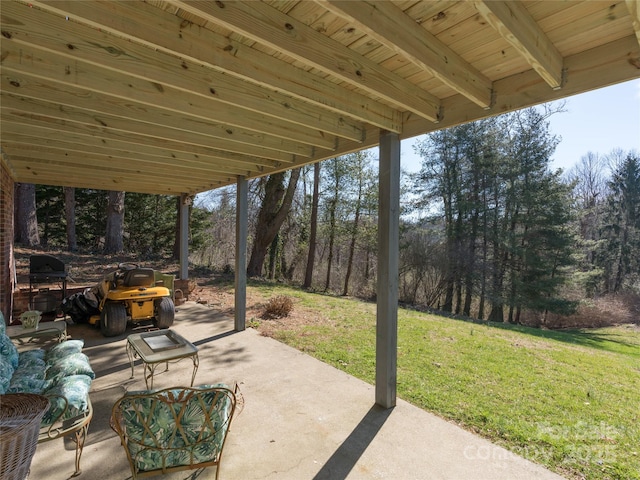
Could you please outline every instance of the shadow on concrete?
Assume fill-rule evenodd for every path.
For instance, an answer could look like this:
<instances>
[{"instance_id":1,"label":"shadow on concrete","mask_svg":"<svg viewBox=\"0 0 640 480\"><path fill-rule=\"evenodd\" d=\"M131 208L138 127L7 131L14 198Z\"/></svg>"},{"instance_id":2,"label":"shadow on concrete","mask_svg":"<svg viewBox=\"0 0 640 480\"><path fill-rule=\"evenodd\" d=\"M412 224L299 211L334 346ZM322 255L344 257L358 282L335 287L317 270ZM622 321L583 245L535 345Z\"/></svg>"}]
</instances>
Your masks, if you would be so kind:
<instances>
[{"instance_id":1,"label":"shadow on concrete","mask_svg":"<svg viewBox=\"0 0 640 480\"><path fill-rule=\"evenodd\" d=\"M223 338L239 333L237 330L230 330L210 337L195 341L192 343L196 346L200 346L207 343Z\"/></svg>"},{"instance_id":2,"label":"shadow on concrete","mask_svg":"<svg viewBox=\"0 0 640 480\"><path fill-rule=\"evenodd\" d=\"M377 405L373 405L367 413L340 446L332 455L314 477L314 480L342 480L346 479L350 472L357 464L359 459L378 433L394 409L385 409Z\"/></svg>"}]
</instances>

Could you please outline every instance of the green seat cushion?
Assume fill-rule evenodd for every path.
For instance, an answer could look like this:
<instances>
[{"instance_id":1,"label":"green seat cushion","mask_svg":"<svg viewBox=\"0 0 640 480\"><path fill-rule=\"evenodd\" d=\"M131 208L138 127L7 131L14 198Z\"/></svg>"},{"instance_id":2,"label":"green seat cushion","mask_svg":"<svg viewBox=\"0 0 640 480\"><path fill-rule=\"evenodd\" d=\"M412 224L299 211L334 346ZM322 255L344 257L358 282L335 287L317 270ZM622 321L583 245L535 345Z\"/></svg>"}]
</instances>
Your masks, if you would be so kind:
<instances>
[{"instance_id":1,"label":"green seat cushion","mask_svg":"<svg viewBox=\"0 0 640 480\"><path fill-rule=\"evenodd\" d=\"M95 374L90 365L88 357L82 353L74 353L56 361L48 366L46 370L46 377L47 384L45 388L50 388L59 383L62 378L74 375L86 375L93 379L95 378Z\"/></svg>"},{"instance_id":2,"label":"green seat cushion","mask_svg":"<svg viewBox=\"0 0 640 480\"><path fill-rule=\"evenodd\" d=\"M41 360L44 364L45 355L45 351L39 348L31 350L24 351L19 353L19 364L22 364L26 362L30 362L34 360Z\"/></svg>"},{"instance_id":3,"label":"green seat cushion","mask_svg":"<svg viewBox=\"0 0 640 480\"><path fill-rule=\"evenodd\" d=\"M39 394L43 391L45 383L45 375L44 371L45 361L40 359L26 357L21 359L18 368L14 371L7 393L32 393Z\"/></svg>"},{"instance_id":4,"label":"green seat cushion","mask_svg":"<svg viewBox=\"0 0 640 480\"><path fill-rule=\"evenodd\" d=\"M11 365L14 369L18 367L19 355L17 349L9 337L5 334L0 334L0 356L6 359Z\"/></svg>"},{"instance_id":5,"label":"green seat cushion","mask_svg":"<svg viewBox=\"0 0 640 480\"><path fill-rule=\"evenodd\" d=\"M14 369L9 360L3 356L0 356L0 394L4 394L9 387L14 371Z\"/></svg>"},{"instance_id":6,"label":"green seat cushion","mask_svg":"<svg viewBox=\"0 0 640 480\"><path fill-rule=\"evenodd\" d=\"M41 394L45 383L44 379L34 375L26 375L14 374L11 380L9 387L6 391L6 393L26 393Z\"/></svg>"},{"instance_id":7,"label":"green seat cushion","mask_svg":"<svg viewBox=\"0 0 640 480\"><path fill-rule=\"evenodd\" d=\"M41 424L47 426L52 424L57 421L69 419L82 414L87 410L88 404L89 392L92 380L88 375L71 375L62 379L59 383L41 393L48 398L50 402L50 408L44 416Z\"/></svg>"},{"instance_id":8,"label":"green seat cushion","mask_svg":"<svg viewBox=\"0 0 640 480\"><path fill-rule=\"evenodd\" d=\"M121 402L123 423L128 437L128 446L130 454L138 471L143 471L217 461L228 427L232 410L232 399L223 390L205 391L194 393L180 389L172 389L145 397L126 396ZM207 423L205 411L211 419Z\"/></svg>"},{"instance_id":9,"label":"green seat cushion","mask_svg":"<svg viewBox=\"0 0 640 480\"><path fill-rule=\"evenodd\" d=\"M52 364L59 360L68 356L75 353L81 353L84 345L84 340L79 339L77 340L67 340L63 342L57 344L48 351L45 359L48 364Z\"/></svg>"}]
</instances>

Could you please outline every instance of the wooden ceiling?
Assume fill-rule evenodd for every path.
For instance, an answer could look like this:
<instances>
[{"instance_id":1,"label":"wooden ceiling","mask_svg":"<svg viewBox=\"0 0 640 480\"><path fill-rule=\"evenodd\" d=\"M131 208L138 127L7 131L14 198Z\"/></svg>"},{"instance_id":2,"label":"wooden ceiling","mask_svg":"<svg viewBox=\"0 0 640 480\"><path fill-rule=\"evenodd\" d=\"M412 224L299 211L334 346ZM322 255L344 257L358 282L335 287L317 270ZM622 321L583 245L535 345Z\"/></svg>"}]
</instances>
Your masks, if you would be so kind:
<instances>
[{"instance_id":1,"label":"wooden ceiling","mask_svg":"<svg viewBox=\"0 0 640 480\"><path fill-rule=\"evenodd\" d=\"M0 2L1 26L1 133L2 161L16 182L165 194L195 193L234 183L239 176L253 178L377 145L381 130L396 132L404 138L640 77L640 10L639 1L371 1L341 0L191 1L9 1ZM602 122L616 122L616 112L602 112Z\"/></svg>"}]
</instances>

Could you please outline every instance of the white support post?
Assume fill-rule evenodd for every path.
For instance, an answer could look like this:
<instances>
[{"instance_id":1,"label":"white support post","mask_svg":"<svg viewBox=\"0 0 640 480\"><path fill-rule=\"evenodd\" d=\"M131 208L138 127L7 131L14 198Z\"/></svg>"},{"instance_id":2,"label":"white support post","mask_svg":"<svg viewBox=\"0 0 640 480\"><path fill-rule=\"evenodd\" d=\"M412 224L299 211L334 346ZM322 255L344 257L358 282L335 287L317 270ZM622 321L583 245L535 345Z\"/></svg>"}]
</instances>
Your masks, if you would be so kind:
<instances>
[{"instance_id":1,"label":"white support post","mask_svg":"<svg viewBox=\"0 0 640 480\"><path fill-rule=\"evenodd\" d=\"M179 231L179 250L180 272L180 279L184 280L188 280L188 257L189 249L188 244L189 222L189 209L192 203L192 197L184 193L180 197L180 209L179 214L180 218Z\"/></svg>"},{"instance_id":2,"label":"white support post","mask_svg":"<svg viewBox=\"0 0 640 480\"><path fill-rule=\"evenodd\" d=\"M236 211L236 244L235 267L235 309L234 322L236 331L243 331L246 327L246 294L247 272L247 235L248 213L248 183L245 177L238 175L237 182Z\"/></svg>"},{"instance_id":3,"label":"white support post","mask_svg":"<svg viewBox=\"0 0 640 480\"><path fill-rule=\"evenodd\" d=\"M393 408L396 404L397 378L397 322L398 300L399 226L400 164L400 141L397 133L382 131L380 135L379 154L379 201L378 242L377 312L376 335L376 382L375 389L376 403L384 408Z\"/></svg>"}]
</instances>

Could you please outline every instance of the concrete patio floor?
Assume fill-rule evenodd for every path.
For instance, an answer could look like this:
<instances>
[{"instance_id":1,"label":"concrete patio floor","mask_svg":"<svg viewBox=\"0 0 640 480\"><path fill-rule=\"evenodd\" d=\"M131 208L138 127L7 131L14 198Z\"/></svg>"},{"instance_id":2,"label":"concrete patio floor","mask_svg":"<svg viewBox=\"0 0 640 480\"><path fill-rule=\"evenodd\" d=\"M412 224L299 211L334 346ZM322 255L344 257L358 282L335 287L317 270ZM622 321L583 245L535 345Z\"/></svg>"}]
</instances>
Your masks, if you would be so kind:
<instances>
[{"instance_id":1,"label":"concrete patio floor","mask_svg":"<svg viewBox=\"0 0 640 480\"><path fill-rule=\"evenodd\" d=\"M243 410L233 421L222 458L220 480L287 480L394 479L462 479L493 480L562 479L558 475L511 453L440 418L398 399L396 408L385 410L374 406L374 387L296 350L249 329L243 332L233 332L233 320L210 307L188 302L178 309L173 329L198 346L200 363L195 384L226 382L239 384L244 400ZM70 325L68 331L72 338L85 340L85 353L89 356L96 375L91 392L94 414L81 462L82 472L77 479L125 479L132 478L125 453L109 424L111 405L127 390L145 389L141 364L137 361L133 380L125 349L126 336L104 339L96 328L87 325ZM74 473L74 443L58 439L38 445L31 467L30 480L49 480L68 479ZM156 374L154 388L188 385L193 365L189 359L170 365L169 371ZM180 472L161 477L167 479L215 479L215 467L193 472Z\"/></svg>"}]
</instances>

